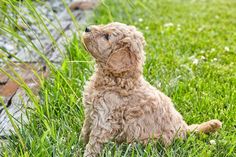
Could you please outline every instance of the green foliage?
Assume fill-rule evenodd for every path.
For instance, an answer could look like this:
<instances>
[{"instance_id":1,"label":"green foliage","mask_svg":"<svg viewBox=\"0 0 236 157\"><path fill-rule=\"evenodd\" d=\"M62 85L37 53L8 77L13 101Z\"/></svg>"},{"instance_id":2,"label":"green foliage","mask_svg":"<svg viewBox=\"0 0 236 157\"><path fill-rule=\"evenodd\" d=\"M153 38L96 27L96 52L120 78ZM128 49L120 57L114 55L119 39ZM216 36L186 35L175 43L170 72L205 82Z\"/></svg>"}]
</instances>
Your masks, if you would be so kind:
<instances>
[{"instance_id":1,"label":"green foliage","mask_svg":"<svg viewBox=\"0 0 236 157\"><path fill-rule=\"evenodd\" d=\"M134 156L154 157L159 156L220 156L236 156L236 134L235 130L236 96L236 21L236 4L234 0L193 1L179 0L145 0L125 1L119 0L115 1L111 0L105 0L95 12L94 24L107 23L113 21L117 21L133 25L143 32L147 42L146 51L147 56L144 71L145 78L153 85L171 97L177 108L189 124L202 122L215 118L220 119L223 123L223 127L219 132L209 135L189 135L189 138L185 140L176 140L169 148L164 148L156 141L151 142L145 147L139 144L129 145L124 144L118 145L111 143L106 145L103 152L103 156ZM78 38L74 37L69 45L67 45L67 54L60 70L51 72L51 79L46 82L43 87L41 93L42 102L39 110L33 111L29 113L30 123L22 128L20 132L26 146L19 145L19 138L13 137L10 141L9 146L5 148L2 154L6 156L77 156L76 153L82 156L84 147L82 142L80 142L79 135L83 121L82 93L85 82L91 76L94 64L89 56L84 50ZM210 144L210 140L215 140L216 144Z\"/></svg>"}]
</instances>

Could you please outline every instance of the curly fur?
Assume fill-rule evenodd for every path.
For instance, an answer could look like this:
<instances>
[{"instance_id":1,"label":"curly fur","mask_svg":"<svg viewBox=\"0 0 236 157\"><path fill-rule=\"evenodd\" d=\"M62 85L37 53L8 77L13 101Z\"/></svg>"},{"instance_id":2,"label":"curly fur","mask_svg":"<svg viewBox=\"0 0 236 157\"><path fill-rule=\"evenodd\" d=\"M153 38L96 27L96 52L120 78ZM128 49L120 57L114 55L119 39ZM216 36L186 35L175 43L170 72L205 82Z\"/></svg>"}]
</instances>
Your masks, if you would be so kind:
<instances>
[{"instance_id":1,"label":"curly fur","mask_svg":"<svg viewBox=\"0 0 236 157\"><path fill-rule=\"evenodd\" d=\"M180 114L175 108L170 98L152 86L144 79L142 74L145 57L144 49L145 41L142 33L138 32L135 27L115 22L107 25L92 26L87 29L83 36L84 44L90 54L95 58L96 62L95 72L91 78L86 84L84 93L85 120L82 130L82 134L84 141L87 145L84 155L86 157L98 156L102 149L102 145L110 140L121 142L128 142L139 141L145 144L150 138L158 139L167 146L176 138L185 138L188 131L202 132L204 133L213 132L222 126L220 120L211 120L201 124L187 125Z\"/></svg>"}]
</instances>

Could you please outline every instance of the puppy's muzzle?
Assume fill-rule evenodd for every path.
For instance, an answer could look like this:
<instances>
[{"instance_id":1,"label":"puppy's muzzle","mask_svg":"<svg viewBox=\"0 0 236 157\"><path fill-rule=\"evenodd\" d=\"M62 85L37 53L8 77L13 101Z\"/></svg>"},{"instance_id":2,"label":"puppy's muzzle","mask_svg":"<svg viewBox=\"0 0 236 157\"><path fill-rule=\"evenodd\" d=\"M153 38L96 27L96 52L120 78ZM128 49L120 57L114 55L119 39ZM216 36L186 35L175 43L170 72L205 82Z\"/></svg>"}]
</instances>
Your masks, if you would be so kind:
<instances>
[{"instance_id":1,"label":"puppy's muzzle","mask_svg":"<svg viewBox=\"0 0 236 157\"><path fill-rule=\"evenodd\" d=\"M91 31L87 26L85 29L85 32L91 32Z\"/></svg>"}]
</instances>

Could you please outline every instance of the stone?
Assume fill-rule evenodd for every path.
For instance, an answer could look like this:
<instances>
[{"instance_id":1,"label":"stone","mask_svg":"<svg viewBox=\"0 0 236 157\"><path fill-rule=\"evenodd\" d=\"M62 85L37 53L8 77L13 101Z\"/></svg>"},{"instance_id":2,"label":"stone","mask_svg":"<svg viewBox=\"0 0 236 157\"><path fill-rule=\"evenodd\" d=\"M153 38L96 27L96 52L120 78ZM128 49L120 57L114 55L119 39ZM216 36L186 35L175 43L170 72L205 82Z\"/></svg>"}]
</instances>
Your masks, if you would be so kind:
<instances>
[{"instance_id":1,"label":"stone","mask_svg":"<svg viewBox=\"0 0 236 157\"><path fill-rule=\"evenodd\" d=\"M8 43L10 44L6 43L5 43L3 47L5 48L7 52L10 52L14 50L14 48L13 44Z\"/></svg>"},{"instance_id":2,"label":"stone","mask_svg":"<svg viewBox=\"0 0 236 157\"><path fill-rule=\"evenodd\" d=\"M1 86L0 91L0 95L6 97L13 95L11 94L13 93L17 92L16 91L19 87L19 86L16 82L12 81L7 81L6 84Z\"/></svg>"},{"instance_id":3,"label":"stone","mask_svg":"<svg viewBox=\"0 0 236 157\"><path fill-rule=\"evenodd\" d=\"M82 10L87 10L92 9L96 7L98 3L98 0L78 0L80 1L75 1L70 4L69 7L72 11L75 10L79 9Z\"/></svg>"},{"instance_id":4,"label":"stone","mask_svg":"<svg viewBox=\"0 0 236 157\"><path fill-rule=\"evenodd\" d=\"M54 0L49 0L44 4L42 2L34 1L32 2L41 4L39 5L35 4L36 8L43 17L44 22L50 31L58 46L61 50L61 52L57 49L55 47L42 24L37 22L30 14L28 9L21 4L18 7L22 9L22 14L27 24L25 24L23 20L18 20L18 25L21 30L16 33L26 42L33 42L39 51L43 53L55 66L59 68L61 64L60 64L66 51L64 46L75 32L76 28L62 1ZM41 57L36 53L34 48L26 45L22 42L13 38L8 34L0 35L0 47L15 55L16 56L7 58L7 56L0 53L0 69L4 69L7 73L16 78L14 74L9 69L4 61L6 58L15 63L11 65L16 72L23 78L23 80L36 95L38 94L40 84L37 78L32 71L33 69L41 76L45 78L48 77L48 72L47 67L39 63L42 61ZM15 123L19 125L27 122L26 111L27 113L27 108L35 108L27 95L26 91L18 84L13 79L9 79L4 73L0 73L0 96L6 105L10 115L12 115ZM82 10L93 9L97 4L98 0L78 1L71 3L73 0L65 0L66 4L70 4L69 7L80 24L84 23L86 18L91 15L83 12ZM14 129L2 104L0 104L0 135L2 136L9 135L12 131L14 134ZM9 13L9 16L14 16L13 13ZM17 62L28 62L23 64ZM6 24L10 23L7 19ZM58 20L61 25L59 27ZM26 108L22 105L25 104ZM17 119L21 121L16 121Z\"/></svg>"},{"instance_id":5,"label":"stone","mask_svg":"<svg viewBox=\"0 0 236 157\"><path fill-rule=\"evenodd\" d=\"M18 22L17 27L17 29L22 30L24 31L28 29L28 25L22 22Z\"/></svg>"}]
</instances>

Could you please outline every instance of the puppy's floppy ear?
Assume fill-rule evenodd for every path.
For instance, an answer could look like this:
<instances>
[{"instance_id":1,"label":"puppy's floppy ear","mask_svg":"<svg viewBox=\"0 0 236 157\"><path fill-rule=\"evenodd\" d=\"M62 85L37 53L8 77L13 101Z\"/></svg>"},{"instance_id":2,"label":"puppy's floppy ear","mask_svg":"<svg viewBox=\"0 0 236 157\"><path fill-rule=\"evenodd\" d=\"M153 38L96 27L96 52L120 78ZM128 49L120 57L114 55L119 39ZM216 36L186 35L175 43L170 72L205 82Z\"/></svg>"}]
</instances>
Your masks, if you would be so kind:
<instances>
[{"instance_id":1,"label":"puppy's floppy ear","mask_svg":"<svg viewBox=\"0 0 236 157\"><path fill-rule=\"evenodd\" d=\"M121 48L112 53L108 59L106 64L109 69L116 73L118 73L130 70L131 69L136 65L137 60L135 54L131 52L129 48L128 47L125 47Z\"/></svg>"}]
</instances>

